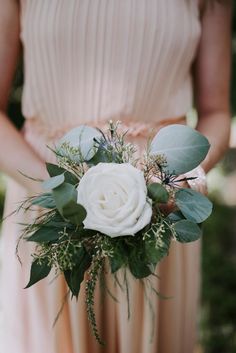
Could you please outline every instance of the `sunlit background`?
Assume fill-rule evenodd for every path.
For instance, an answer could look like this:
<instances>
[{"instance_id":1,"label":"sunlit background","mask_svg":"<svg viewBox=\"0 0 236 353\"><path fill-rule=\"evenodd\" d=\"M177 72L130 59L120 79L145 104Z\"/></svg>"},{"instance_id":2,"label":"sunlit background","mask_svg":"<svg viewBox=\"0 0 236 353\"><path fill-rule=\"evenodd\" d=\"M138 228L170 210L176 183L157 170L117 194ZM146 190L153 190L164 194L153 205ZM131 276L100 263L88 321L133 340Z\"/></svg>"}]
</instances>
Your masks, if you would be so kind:
<instances>
[{"instance_id":1,"label":"sunlit background","mask_svg":"<svg viewBox=\"0 0 236 353\"><path fill-rule=\"evenodd\" d=\"M201 310L199 313L199 347L196 352L213 353L236 353L236 5L234 5L233 37L232 46L232 84L231 95L232 117L232 126L231 147L222 162L213 170L209 173L209 191L211 199L214 201L214 210L213 214L204 226L204 235L202 244L202 289ZM22 62L20 62L16 75L14 84L12 90L8 113L13 122L20 128L23 122L23 118L21 114L21 97L23 77L22 68ZM3 211L4 199L4 176L0 175L0 217ZM190 120L194 118L194 111L190 115Z\"/></svg>"}]
</instances>

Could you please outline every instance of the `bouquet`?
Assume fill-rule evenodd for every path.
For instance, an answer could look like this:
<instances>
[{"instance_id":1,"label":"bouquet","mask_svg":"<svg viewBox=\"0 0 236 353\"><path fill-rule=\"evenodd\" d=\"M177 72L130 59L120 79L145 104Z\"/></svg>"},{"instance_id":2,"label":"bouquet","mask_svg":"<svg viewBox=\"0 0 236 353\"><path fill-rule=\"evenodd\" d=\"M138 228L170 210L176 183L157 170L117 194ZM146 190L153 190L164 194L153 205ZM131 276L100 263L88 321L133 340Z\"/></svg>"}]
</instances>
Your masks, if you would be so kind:
<instances>
[{"instance_id":1,"label":"bouquet","mask_svg":"<svg viewBox=\"0 0 236 353\"><path fill-rule=\"evenodd\" d=\"M63 275L72 296L78 297L81 284L86 274L86 299L88 317L95 337L101 343L96 324L94 309L94 293L96 284L105 270L114 275L122 268L129 270L135 279L141 280L153 275L158 264L168 253L172 241L187 243L197 240L202 234L200 225L212 212L212 204L205 196L189 188L181 188L180 182L189 179L181 175L197 167L205 157L209 148L208 140L198 132L184 125L172 125L162 128L148 144L146 150L141 156L137 156L135 144L126 143L126 132L122 131L120 123L109 121L106 132L85 125L74 128L60 139L53 150L56 156L57 164L46 163L49 179L43 182L43 193L25 200L20 206L30 213L35 205L39 210L38 216L32 224L25 225L21 238L36 243L31 269L30 278L27 288L49 275L52 269ZM163 206L175 202L172 213L165 212Z\"/></svg>"}]
</instances>

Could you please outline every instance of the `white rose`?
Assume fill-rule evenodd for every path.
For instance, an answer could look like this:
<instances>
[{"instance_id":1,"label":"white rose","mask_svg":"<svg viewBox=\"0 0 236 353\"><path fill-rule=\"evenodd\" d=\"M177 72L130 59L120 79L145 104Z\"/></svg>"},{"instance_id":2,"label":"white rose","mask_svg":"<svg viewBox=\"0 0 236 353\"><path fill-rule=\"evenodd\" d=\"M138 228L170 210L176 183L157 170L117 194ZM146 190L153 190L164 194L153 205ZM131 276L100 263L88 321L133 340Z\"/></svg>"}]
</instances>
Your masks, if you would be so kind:
<instances>
[{"instance_id":1,"label":"white rose","mask_svg":"<svg viewBox=\"0 0 236 353\"><path fill-rule=\"evenodd\" d=\"M77 202L83 206L87 210L87 215L83 223L85 228L96 230L111 237L130 235L134 235L140 230L150 223L152 212L151 201L147 200L147 189L144 177L141 171L129 164L99 163L98 165L90 168L82 178L77 188L78 194Z\"/></svg>"}]
</instances>

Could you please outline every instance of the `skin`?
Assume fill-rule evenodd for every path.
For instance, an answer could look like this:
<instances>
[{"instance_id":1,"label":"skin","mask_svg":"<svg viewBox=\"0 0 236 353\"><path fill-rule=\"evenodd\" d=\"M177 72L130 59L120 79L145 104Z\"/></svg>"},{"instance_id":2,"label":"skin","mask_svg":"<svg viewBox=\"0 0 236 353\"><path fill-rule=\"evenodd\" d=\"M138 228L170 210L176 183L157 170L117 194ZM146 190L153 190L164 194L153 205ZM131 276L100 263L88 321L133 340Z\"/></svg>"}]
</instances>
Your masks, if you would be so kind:
<instances>
[{"instance_id":1,"label":"skin","mask_svg":"<svg viewBox=\"0 0 236 353\"><path fill-rule=\"evenodd\" d=\"M194 66L194 88L199 119L197 129L208 138L211 144L211 149L206 159L202 165L207 173L221 158L228 147L230 123L229 95L231 43L230 29L231 13L231 6L229 1L225 1L224 4L216 2L213 7L207 6L202 7L202 34ZM19 3L15 0L0 0L0 114L0 170L7 174L32 192L39 191L39 187L37 183L31 182L20 174L19 170L33 177L43 179L47 177L44 163L36 153L31 148L12 124L6 115L6 109L11 85L19 55L20 49L19 30L20 32L19 15Z\"/></svg>"},{"instance_id":2,"label":"skin","mask_svg":"<svg viewBox=\"0 0 236 353\"><path fill-rule=\"evenodd\" d=\"M47 177L44 163L34 151L30 147L24 139L21 133L17 131L17 130L6 116L6 109L10 90L18 59L20 52L20 46L19 33L20 29L19 18L19 5L17 0L0 0L0 79L0 152L0 170L8 175L32 192L36 192L40 191L40 184L29 180L20 174L19 171L21 171L27 175L37 178L43 179Z\"/></svg>"}]
</instances>

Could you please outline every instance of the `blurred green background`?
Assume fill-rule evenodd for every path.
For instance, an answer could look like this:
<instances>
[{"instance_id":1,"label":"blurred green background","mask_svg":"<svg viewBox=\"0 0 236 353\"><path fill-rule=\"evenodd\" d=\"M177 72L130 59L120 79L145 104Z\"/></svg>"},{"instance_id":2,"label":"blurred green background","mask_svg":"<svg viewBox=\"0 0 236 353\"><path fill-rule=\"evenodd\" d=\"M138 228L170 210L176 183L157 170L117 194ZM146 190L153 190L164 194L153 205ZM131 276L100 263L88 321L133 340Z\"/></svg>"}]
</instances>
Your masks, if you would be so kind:
<instances>
[{"instance_id":1,"label":"blurred green background","mask_svg":"<svg viewBox=\"0 0 236 353\"><path fill-rule=\"evenodd\" d=\"M232 148L229 151L222 162L209 174L210 196L214 202L214 210L213 214L204 226L204 234L202 245L202 303L199 318L200 335L199 340L200 344L199 348L199 352L210 353L236 353L236 122L236 118L232 120L233 131L235 131ZM13 85L8 112L12 120L19 127L23 124L23 118L21 112L21 96L23 79L22 66L22 62L20 62ZM232 115L236 117L236 5L234 1L233 39L232 42L232 82L231 97ZM2 213L4 201L4 177L0 175L0 217Z\"/></svg>"}]
</instances>

